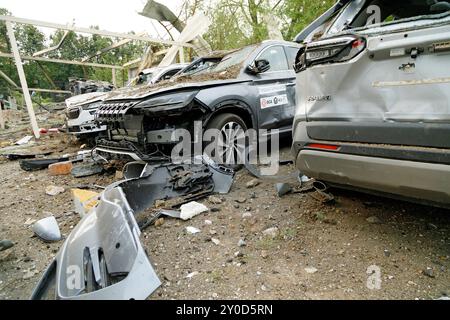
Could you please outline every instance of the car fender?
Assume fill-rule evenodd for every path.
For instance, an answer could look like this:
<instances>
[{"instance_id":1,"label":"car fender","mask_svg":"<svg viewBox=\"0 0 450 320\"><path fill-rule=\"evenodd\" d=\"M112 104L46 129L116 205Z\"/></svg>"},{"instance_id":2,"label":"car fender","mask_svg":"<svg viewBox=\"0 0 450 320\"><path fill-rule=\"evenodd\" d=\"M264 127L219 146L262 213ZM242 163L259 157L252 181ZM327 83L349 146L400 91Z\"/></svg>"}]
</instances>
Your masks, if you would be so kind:
<instances>
[{"instance_id":1,"label":"car fender","mask_svg":"<svg viewBox=\"0 0 450 320\"><path fill-rule=\"evenodd\" d=\"M215 115L231 107L240 109L249 114L254 128L258 126L257 106L256 105L259 100L258 94L253 89L254 87L245 83L237 85L232 85L209 88L202 90L197 94L196 99L204 105L208 107L211 113L204 119L206 123Z\"/></svg>"}]
</instances>

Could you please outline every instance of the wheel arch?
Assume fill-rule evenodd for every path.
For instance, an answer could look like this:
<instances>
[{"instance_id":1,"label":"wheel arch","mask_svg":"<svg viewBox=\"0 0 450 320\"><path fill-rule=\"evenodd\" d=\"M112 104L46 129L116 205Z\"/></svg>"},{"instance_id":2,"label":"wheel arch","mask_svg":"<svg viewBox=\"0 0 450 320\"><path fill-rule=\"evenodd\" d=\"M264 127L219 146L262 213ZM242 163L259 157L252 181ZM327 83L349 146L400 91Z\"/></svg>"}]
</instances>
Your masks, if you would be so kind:
<instances>
[{"instance_id":1,"label":"wheel arch","mask_svg":"<svg viewBox=\"0 0 450 320\"><path fill-rule=\"evenodd\" d=\"M239 100L228 100L224 101L212 108L213 111L208 117L205 121L205 127L209 124L212 119L221 114L230 113L235 114L241 118L245 123L248 129L257 128L257 118L250 107L245 103Z\"/></svg>"}]
</instances>

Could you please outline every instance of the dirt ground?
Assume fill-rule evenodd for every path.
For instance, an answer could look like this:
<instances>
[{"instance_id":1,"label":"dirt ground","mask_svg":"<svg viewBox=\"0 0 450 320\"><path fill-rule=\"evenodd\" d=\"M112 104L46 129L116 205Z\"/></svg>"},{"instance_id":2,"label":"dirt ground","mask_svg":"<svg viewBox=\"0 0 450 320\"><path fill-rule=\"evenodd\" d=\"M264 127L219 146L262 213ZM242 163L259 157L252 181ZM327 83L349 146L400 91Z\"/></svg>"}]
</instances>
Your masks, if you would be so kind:
<instances>
[{"instance_id":1,"label":"dirt ground","mask_svg":"<svg viewBox=\"0 0 450 320\"><path fill-rule=\"evenodd\" d=\"M202 201L211 211L186 222L166 218L161 226L151 226L142 233L142 241L163 284L149 299L434 299L450 294L450 211L386 199L349 191L331 190L336 199L334 204L322 204L307 194L292 194L279 198L275 192L274 181L259 181L259 185L248 189L246 183L253 179L244 169L237 176L230 194L221 196L221 204L213 204L206 199ZM114 173L79 179L70 176L50 177L46 170L31 173L21 170L18 161L0 160L0 239L10 239L15 247L0 253L0 299L28 299L41 274L64 242L45 243L32 235L30 222L52 215L56 217L65 238L81 219L74 211L70 189L82 185L108 185L116 179ZM79 147L63 134L45 137L41 143L59 155L78 151ZM374 265L380 271L381 287L368 289L367 283ZM45 188L50 185L65 187L66 192L53 197L45 194ZM200 229L200 233L192 236L185 231L189 225ZM293 165L283 166L281 174L294 172ZM276 228L267 236L264 231L270 228ZM284 156L290 155L287 145ZM297 182L292 178L291 182L294 186Z\"/></svg>"}]
</instances>

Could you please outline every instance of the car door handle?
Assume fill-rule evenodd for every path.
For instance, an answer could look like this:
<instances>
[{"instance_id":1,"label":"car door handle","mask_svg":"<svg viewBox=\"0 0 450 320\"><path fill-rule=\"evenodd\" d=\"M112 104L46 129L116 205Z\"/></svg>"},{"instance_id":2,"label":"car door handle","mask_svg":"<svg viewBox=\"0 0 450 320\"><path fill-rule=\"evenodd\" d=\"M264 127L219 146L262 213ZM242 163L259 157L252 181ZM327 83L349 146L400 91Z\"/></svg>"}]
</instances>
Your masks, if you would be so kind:
<instances>
[{"instance_id":1,"label":"car door handle","mask_svg":"<svg viewBox=\"0 0 450 320\"><path fill-rule=\"evenodd\" d=\"M286 86L291 87L296 85L296 82L289 82L291 83L287 83Z\"/></svg>"}]
</instances>

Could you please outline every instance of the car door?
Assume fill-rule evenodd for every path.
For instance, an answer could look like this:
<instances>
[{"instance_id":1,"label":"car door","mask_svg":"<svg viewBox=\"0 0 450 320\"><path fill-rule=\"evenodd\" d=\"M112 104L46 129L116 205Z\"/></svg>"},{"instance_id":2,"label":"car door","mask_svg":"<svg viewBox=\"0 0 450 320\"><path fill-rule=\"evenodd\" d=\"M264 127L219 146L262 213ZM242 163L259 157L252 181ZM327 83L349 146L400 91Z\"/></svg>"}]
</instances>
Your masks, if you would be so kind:
<instances>
[{"instance_id":1,"label":"car door","mask_svg":"<svg viewBox=\"0 0 450 320\"><path fill-rule=\"evenodd\" d=\"M255 60L267 60L270 64L270 70L255 76L254 83L257 88L259 109L258 107L259 129L278 129L282 132L287 132L291 131L292 123L295 110L295 82L296 84L295 73L292 67L293 61L289 61L285 50L285 46L276 44L266 47L258 54Z\"/></svg>"}]
</instances>

